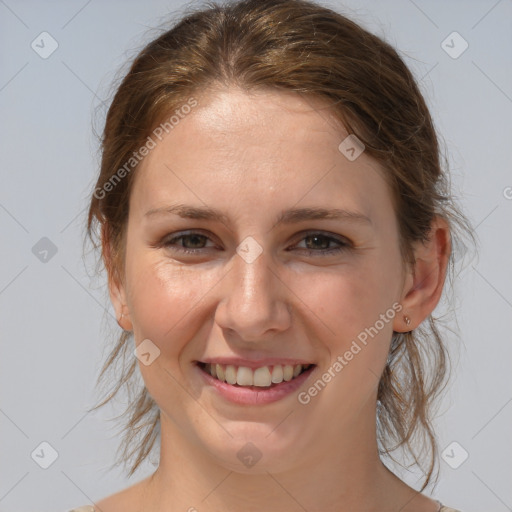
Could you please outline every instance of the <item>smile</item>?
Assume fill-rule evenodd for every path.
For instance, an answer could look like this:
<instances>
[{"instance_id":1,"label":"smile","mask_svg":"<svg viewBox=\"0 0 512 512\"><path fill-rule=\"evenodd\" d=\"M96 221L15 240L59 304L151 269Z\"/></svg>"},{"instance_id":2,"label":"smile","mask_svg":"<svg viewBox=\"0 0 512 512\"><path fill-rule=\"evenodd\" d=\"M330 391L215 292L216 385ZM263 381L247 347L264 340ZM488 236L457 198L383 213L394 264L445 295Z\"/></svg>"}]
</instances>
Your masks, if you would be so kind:
<instances>
[{"instance_id":1,"label":"smile","mask_svg":"<svg viewBox=\"0 0 512 512\"><path fill-rule=\"evenodd\" d=\"M202 363L199 363L201 368L215 378L222 382L227 382L228 384L247 387L271 387L284 381L288 382L297 377L311 366L310 364L306 365L299 364L295 365L281 365L265 366L254 369L248 367L242 366Z\"/></svg>"},{"instance_id":2,"label":"smile","mask_svg":"<svg viewBox=\"0 0 512 512\"><path fill-rule=\"evenodd\" d=\"M197 362L197 366L203 380L230 401L240 404L255 405L270 403L278 400L297 390L311 374L317 365L311 364L306 365L298 364L293 366L289 365L281 365L265 366L254 369L242 366L238 367L233 365L213 364Z\"/></svg>"}]
</instances>

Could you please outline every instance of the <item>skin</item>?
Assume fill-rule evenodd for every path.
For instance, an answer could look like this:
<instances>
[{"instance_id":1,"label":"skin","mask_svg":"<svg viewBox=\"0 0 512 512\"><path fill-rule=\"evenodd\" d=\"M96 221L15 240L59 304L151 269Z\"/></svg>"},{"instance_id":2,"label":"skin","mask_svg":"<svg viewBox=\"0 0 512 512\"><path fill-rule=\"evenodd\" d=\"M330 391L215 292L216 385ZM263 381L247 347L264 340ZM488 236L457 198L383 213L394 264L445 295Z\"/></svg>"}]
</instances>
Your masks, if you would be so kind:
<instances>
[{"instance_id":1,"label":"skin","mask_svg":"<svg viewBox=\"0 0 512 512\"><path fill-rule=\"evenodd\" d=\"M161 351L151 365L138 364L145 383L161 411L161 460L155 473L139 483L96 504L104 512L183 510L205 512L224 510L263 511L368 511L435 512L439 505L404 484L383 466L378 456L375 429L375 415L378 378L384 368L393 331L414 330L433 310L441 296L449 253L449 228L440 217L433 222L430 242L415 245L416 267L407 269L400 257L397 219L381 167L363 152L355 161L349 161L337 148L347 134L318 100L275 90L248 94L234 88L213 90L150 152L137 171L130 200L124 267L118 269L121 279L110 278L111 299L122 328L133 331L136 345L149 338ZM296 392L268 405L242 406L226 401L198 379L194 361L220 356L255 357L297 357L317 364L312 383L348 350L353 340L396 303L404 307L306 406L298 402ZM342 208L368 216L370 222L318 219L276 226L276 218L282 210L307 207ZM185 219L168 213L145 215L149 211L176 203L221 209L226 221ZM250 264L235 251L248 235L257 241L263 252ZM247 442L253 443L263 455L253 467L243 466L236 454ZM340 244L312 237L306 230L343 240L349 244L342 252L320 255ZM192 229L207 238L182 238L167 246L163 242ZM197 249L195 256L179 252L182 248ZM407 327L404 314L412 320Z\"/></svg>"}]
</instances>

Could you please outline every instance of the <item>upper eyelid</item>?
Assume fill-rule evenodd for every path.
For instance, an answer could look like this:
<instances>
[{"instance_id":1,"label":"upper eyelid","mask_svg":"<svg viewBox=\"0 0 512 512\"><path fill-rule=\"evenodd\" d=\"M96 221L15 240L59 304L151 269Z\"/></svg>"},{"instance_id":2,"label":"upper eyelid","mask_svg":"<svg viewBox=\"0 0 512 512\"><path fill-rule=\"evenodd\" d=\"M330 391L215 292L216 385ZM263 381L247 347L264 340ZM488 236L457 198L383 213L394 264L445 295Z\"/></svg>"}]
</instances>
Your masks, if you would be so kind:
<instances>
[{"instance_id":1,"label":"upper eyelid","mask_svg":"<svg viewBox=\"0 0 512 512\"><path fill-rule=\"evenodd\" d=\"M326 238L336 242L342 245L352 245L352 242L346 237L342 235L332 233L319 230L307 230L297 234L297 242L296 243L300 242L306 238L310 236L319 235Z\"/></svg>"},{"instance_id":2,"label":"upper eyelid","mask_svg":"<svg viewBox=\"0 0 512 512\"><path fill-rule=\"evenodd\" d=\"M164 237L162 240L164 244L171 241L181 239L182 237L189 236L198 235L203 236L209 239L210 241L215 242L215 240L209 235L205 233L204 233L200 230L187 230L183 232L177 232L175 235L174 233L170 235Z\"/></svg>"}]
</instances>

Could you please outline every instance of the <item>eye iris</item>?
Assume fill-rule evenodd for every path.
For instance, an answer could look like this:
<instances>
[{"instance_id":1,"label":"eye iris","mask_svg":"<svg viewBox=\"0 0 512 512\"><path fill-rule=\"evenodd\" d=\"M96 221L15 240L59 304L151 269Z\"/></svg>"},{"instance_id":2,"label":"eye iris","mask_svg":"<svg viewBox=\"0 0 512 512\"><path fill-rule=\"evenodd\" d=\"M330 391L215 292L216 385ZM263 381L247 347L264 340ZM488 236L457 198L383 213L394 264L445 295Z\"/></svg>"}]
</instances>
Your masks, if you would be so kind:
<instances>
[{"instance_id":1,"label":"eye iris","mask_svg":"<svg viewBox=\"0 0 512 512\"><path fill-rule=\"evenodd\" d=\"M186 240L194 240L198 243L200 247L198 247L192 241L192 247L186 247L189 248L199 248L204 247L205 237L202 235L195 234L192 234L188 235L184 235L183 234L182 241L185 246L189 246L190 244L185 243Z\"/></svg>"},{"instance_id":2,"label":"eye iris","mask_svg":"<svg viewBox=\"0 0 512 512\"><path fill-rule=\"evenodd\" d=\"M312 247L309 246L312 245L307 242L306 241L306 246L308 246L308 248L316 248L327 249L329 245L330 241L329 241L328 237L327 237L320 235L311 235L307 237L306 236L306 240L311 240L313 239L317 241L320 239L322 241L323 239L323 242L319 248L319 245L315 245Z\"/></svg>"}]
</instances>

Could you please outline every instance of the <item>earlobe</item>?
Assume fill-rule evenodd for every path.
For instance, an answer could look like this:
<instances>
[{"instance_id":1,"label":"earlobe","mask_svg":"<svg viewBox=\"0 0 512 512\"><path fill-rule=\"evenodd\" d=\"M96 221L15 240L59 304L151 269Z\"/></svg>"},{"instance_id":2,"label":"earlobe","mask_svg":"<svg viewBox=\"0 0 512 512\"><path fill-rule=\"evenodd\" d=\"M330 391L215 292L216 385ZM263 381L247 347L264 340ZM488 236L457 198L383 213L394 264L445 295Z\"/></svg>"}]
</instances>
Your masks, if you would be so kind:
<instances>
[{"instance_id":1,"label":"earlobe","mask_svg":"<svg viewBox=\"0 0 512 512\"><path fill-rule=\"evenodd\" d=\"M132 331L133 327L130 316L125 297L124 287L114 283L109 283L110 295L111 301L115 311L118 325L125 331Z\"/></svg>"},{"instance_id":2,"label":"earlobe","mask_svg":"<svg viewBox=\"0 0 512 512\"><path fill-rule=\"evenodd\" d=\"M442 217L436 217L432 223L429 238L426 242L417 242L414 247L415 262L405 281L401 303L403 307L402 315L396 317L393 328L397 332L408 332L419 326L434 310L440 299L444 285L450 253L450 232L448 223Z\"/></svg>"}]
</instances>

